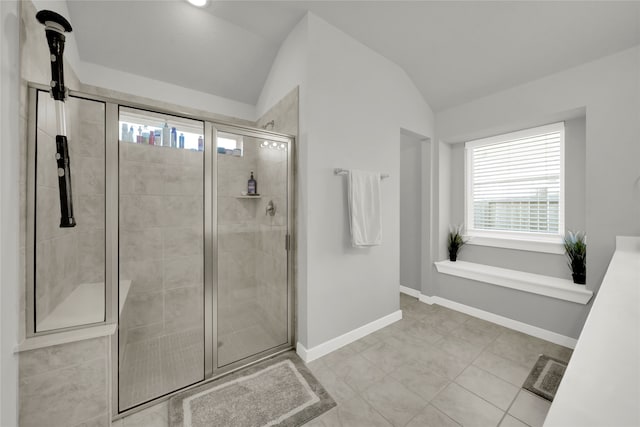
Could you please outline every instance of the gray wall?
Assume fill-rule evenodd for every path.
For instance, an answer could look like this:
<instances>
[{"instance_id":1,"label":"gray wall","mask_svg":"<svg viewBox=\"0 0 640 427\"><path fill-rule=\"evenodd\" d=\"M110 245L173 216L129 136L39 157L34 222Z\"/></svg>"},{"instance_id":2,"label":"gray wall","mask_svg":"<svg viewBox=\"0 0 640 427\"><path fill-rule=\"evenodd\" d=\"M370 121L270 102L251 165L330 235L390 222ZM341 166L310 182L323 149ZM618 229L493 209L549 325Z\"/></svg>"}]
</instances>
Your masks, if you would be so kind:
<instances>
[{"instance_id":1,"label":"gray wall","mask_svg":"<svg viewBox=\"0 0 640 427\"><path fill-rule=\"evenodd\" d=\"M419 138L401 131L400 140L400 281L400 285L419 290L421 289L421 275L422 253L421 247L422 223L422 207L421 203L422 187L422 144Z\"/></svg>"},{"instance_id":2,"label":"gray wall","mask_svg":"<svg viewBox=\"0 0 640 427\"><path fill-rule=\"evenodd\" d=\"M0 237L0 319L0 425L12 426L17 424L18 359L14 351L18 336L19 274L20 258L22 254L19 231L19 180L21 169L18 161L23 144L10 142L19 140L20 129L25 121L25 116L21 114L20 105L15 101L19 98L20 78L19 44L20 18L20 1L2 1L0 5L0 20L2 24L0 40L0 122L0 188Z\"/></svg>"},{"instance_id":3,"label":"gray wall","mask_svg":"<svg viewBox=\"0 0 640 427\"><path fill-rule=\"evenodd\" d=\"M567 200L568 209L567 228L585 229L588 235L587 274L587 289L597 292L615 247L615 235L640 235L640 189L637 184L638 174L637 160L640 156L640 148L636 136L640 134L638 76L640 72L640 46L441 112L435 117L439 141L455 143L479 137L579 116L576 112L586 111L584 154L576 151L571 168L581 164L584 155L584 181L579 183L580 172L574 171L577 180L566 184L576 190ZM434 294L574 338L578 337L591 305L576 304L484 284L474 281L434 273ZM506 250L480 251L466 247L461 254L461 259L474 260L552 275L563 275L561 257L526 252L521 256ZM440 191L437 196L439 217L437 227L442 254L442 240L446 224L463 218L455 190L450 194ZM451 162L438 161L438 176L440 190L450 184L454 188L460 185L451 169ZM571 123L568 130L580 140L580 119ZM575 149L572 136L568 149ZM438 152L446 158L447 148ZM452 208L448 215L447 203ZM455 146L450 152L455 156ZM579 214L581 208L585 216Z\"/></svg>"}]
</instances>

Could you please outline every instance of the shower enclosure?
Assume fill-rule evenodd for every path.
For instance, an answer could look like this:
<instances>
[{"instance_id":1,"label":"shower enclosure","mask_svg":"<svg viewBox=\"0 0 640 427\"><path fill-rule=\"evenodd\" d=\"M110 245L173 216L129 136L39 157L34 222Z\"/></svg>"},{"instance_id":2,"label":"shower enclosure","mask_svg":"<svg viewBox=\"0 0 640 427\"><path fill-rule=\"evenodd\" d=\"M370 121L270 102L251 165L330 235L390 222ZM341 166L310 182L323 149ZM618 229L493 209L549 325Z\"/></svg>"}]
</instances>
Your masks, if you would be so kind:
<instances>
[{"instance_id":1,"label":"shower enclosure","mask_svg":"<svg viewBox=\"0 0 640 427\"><path fill-rule=\"evenodd\" d=\"M290 241L293 220L291 216L293 189L293 139L289 136L242 126L224 124L202 118L85 94L71 92L70 104L72 180L77 193L77 229L56 229L57 208L50 182L56 178L48 124L51 100L43 87L35 86L30 90L31 102L37 105L34 121L32 170L34 177L30 192L35 247L31 258L29 317L37 320L29 326L32 335L72 329L101 322L117 322L118 330L113 349L114 415L129 412L182 389L239 368L293 346L293 294ZM247 194L247 183L252 173L257 182L257 194ZM81 319L75 312L90 305L92 315ZM58 313L54 321L45 322L52 312ZM95 291L91 294L82 290L89 286Z\"/></svg>"}]
</instances>

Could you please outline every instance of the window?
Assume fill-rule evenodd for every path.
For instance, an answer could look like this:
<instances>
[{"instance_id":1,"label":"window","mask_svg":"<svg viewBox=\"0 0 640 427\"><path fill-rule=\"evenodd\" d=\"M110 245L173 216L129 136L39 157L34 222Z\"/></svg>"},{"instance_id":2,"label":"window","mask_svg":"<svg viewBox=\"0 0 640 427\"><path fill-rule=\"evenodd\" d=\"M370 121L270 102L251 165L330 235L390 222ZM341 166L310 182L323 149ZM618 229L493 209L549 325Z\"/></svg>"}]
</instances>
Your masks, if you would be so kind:
<instances>
[{"instance_id":1,"label":"window","mask_svg":"<svg viewBox=\"0 0 640 427\"><path fill-rule=\"evenodd\" d=\"M558 123L472 141L465 143L466 161L466 227L471 243L547 252L562 253L560 245L564 231L564 190L563 186L564 154L564 123Z\"/></svg>"},{"instance_id":2,"label":"window","mask_svg":"<svg viewBox=\"0 0 640 427\"><path fill-rule=\"evenodd\" d=\"M217 133L217 149L218 153L223 154L227 154L235 156L243 156L243 136L219 131Z\"/></svg>"}]
</instances>

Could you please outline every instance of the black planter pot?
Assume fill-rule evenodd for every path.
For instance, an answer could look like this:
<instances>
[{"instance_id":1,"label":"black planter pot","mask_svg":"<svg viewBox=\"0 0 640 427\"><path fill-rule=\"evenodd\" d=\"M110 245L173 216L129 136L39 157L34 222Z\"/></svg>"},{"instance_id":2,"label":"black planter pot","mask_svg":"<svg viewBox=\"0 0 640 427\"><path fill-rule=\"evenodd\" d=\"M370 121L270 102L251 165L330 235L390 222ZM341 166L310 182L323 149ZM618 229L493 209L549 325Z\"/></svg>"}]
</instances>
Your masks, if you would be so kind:
<instances>
[{"instance_id":1,"label":"black planter pot","mask_svg":"<svg viewBox=\"0 0 640 427\"><path fill-rule=\"evenodd\" d=\"M455 251L449 251L449 258L451 262L455 262L457 258L457 252Z\"/></svg>"},{"instance_id":2,"label":"black planter pot","mask_svg":"<svg viewBox=\"0 0 640 427\"><path fill-rule=\"evenodd\" d=\"M586 274L580 274L572 273L573 281L575 284L579 284L583 285L586 284Z\"/></svg>"}]
</instances>

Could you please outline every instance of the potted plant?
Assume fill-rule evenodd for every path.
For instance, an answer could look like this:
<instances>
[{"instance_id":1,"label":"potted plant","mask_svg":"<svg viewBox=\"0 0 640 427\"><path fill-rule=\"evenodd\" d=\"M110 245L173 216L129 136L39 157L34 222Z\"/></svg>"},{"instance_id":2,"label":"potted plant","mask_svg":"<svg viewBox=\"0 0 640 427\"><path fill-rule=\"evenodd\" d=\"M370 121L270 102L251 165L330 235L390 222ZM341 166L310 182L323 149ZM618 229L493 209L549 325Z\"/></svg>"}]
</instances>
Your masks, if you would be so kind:
<instances>
[{"instance_id":1,"label":"potted plant","mask_svg":"<svg viewBox=\"0 0 640 427\"><path fill-rule=\"evenodd\" d=\"M586 284L586 233L579 231L575 233L569 231L564 240L564 246L569 262L568 264L572 271L572 275L574 283L579 284Z\"/></svg>"},{"instance_id":2,"label":"potted plant","mask_svg":"<svg viewBox=\"0 0 640 427\"><path fill-rule=\"evenodd\" d=\"M457 258L457 254L459 250L466 242L462 235L462 224L454 227L450 226L448 236L448 247L449 257L450 261L455 262Z\"/></svg>"}]
</instances>

